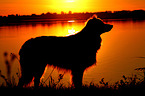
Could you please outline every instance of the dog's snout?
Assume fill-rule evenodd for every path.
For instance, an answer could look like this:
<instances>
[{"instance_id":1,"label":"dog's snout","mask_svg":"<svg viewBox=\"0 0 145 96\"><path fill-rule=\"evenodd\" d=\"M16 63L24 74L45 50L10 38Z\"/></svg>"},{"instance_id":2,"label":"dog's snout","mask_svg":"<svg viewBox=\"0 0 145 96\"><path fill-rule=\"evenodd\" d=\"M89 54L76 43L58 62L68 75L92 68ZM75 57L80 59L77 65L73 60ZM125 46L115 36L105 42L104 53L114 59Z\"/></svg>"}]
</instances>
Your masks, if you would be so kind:
<instances>
[{"instance_id":1,"label":"dog's snout","mask_svg":"<svg viewBox=\"0 0 145 96\"><path fill-rule=\"evenodd\" d=\"M113 25L107 24L105 24L105 29L104 27L105 32L109 32L113 27Z\"/></svg>"},{"instance_id":2,"label":"dog's snout","mask_svg":"<svg viewBox=\"0 0 145 96\"><path fill-rule=\"evenodd\" d=\"M113 27L113 25L110 25L110 29L109 32Z\"/></svg>"},{"instance_id":3,"label":"dog's snout","mask_svg":"<svg viewBox=\"0 0 145 96\"><path fill-rule=\"evenodd\" d=\"M113 25L110 26L113 28Z\"/></svg>"}]
</instances>

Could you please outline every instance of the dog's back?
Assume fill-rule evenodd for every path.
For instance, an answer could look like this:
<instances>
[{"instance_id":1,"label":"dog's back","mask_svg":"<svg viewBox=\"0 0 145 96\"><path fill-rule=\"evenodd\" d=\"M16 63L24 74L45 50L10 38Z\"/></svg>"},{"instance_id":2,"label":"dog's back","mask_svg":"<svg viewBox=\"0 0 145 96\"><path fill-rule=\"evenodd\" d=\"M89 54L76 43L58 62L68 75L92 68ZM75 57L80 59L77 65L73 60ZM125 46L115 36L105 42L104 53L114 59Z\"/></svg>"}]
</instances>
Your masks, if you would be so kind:
<instances>
[{"instance_id":1,"label":"dog's back","mask_svg":"<svg viewBox=\"0 0 145 96\"><path fill-rule=\"evenodd\" d=\"M31 58L31 60L33 60L37 62L45 62L48 64L64 68L69 69L73 69L71 68L76 67L76 65L84 63L83 64L85 65L88 61L88 57L90 56L91 58L93 54L94 61L93 59L92 61L90 60L89 62L95 63L96 59L96 50L100 48L101 38L98 38L97 42L100 42L97 44L92 44L94 43L89 41L91 40L82 40L78 37L74 37L76 36L74 35L75 36L63 37L45 36L34 38L27 41L22 47L19 53L20 57L24 58L23 57L27 56L27 58ZM87 65L83 67L91 66L87 64L86 64ZM96 46L97 45L99 46ZM40 60L42 61L39 61Z\"/></svg>"}]
</instances>

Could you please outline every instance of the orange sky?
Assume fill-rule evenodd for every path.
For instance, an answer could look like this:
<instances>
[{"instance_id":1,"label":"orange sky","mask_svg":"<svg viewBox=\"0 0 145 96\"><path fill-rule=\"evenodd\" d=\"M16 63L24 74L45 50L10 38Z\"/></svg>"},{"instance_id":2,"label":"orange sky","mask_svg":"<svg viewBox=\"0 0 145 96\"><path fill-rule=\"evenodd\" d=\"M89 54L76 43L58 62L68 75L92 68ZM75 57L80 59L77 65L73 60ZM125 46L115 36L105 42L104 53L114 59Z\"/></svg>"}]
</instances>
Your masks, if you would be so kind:
<instances>
[{"instance_id":1,"label":"orange sky","mask_svg":"<svg viewBox=\"0 0 145 96\"><path fill-rule=\"evenodd\" d=\"M104 11L108 10L107 11L123 10L127 10L144 9L145 11L145 0L0 0L0 15L5 15L12 14L29 15L33 13L38 14L50 12L54 12L61 13L59 12L63 11L68 13L68 11L77 12L91 12Z\"/></svg>"}]
</instances>

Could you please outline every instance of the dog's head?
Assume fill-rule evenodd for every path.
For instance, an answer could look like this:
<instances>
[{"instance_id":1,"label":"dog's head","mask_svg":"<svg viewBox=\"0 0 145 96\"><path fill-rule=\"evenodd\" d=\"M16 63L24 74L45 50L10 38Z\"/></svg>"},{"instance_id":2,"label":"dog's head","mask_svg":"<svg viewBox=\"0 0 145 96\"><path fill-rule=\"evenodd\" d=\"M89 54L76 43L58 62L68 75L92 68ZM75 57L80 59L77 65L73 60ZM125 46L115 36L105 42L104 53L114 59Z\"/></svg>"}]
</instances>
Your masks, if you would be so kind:
<instances>
[{"instance_id":1,"label":"dog's head","mask_svg":"<svg viewBox=\"0 0 145 96\"><path fill-rule=\"evenodd\" d=\"M87 30L89 30L94 33L100 35L103 33L108 32L113 28L113 25L103 23L103 21L101 19L94 17L91 19L90 18L86 25Z\"/></svg>"}]
</instances>

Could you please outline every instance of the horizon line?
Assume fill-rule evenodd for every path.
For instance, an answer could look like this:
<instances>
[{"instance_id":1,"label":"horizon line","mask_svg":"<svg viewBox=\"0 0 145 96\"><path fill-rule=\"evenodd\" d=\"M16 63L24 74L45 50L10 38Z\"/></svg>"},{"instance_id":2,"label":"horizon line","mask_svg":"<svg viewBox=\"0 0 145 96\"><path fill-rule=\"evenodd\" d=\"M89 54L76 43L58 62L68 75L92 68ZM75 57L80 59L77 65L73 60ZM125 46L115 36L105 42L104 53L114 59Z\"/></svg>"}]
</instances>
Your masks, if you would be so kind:
<instances>
[{"instance_id":1,"label":"horizon line","mask_svg":"<svg viewBox=\"0 0 145 96\"><path fill-rule=\"evenodd\" d=\"M5 15L0 15L1 16L15 15L21 15L19 16L30 15L35 14L36 15L40 15L49 13L54 14L61 14L63 12L65 14L69 14L69 12L71 12L71 14L80 13L91 13L104 12L112 12L113 13L117 11L130 11L141 10L145 11L145 9L141 8L140 9L130 10L125 9L119 10L113 10L115 11L108 10L100 11L96 11L92 12L90 11L82 12L84 11L80 12L74 12L70 10L70 11L66 12L62 11L58 12L48 12L50 11L43 13L45 12L43 12L39 14L35 13L27 14L17 14L19 13Z\"/></svg>"}]
</instances>

